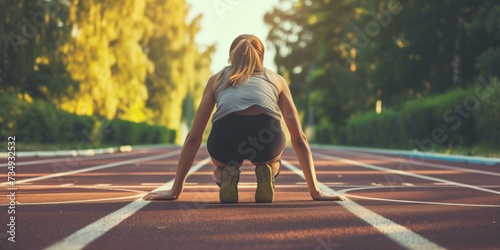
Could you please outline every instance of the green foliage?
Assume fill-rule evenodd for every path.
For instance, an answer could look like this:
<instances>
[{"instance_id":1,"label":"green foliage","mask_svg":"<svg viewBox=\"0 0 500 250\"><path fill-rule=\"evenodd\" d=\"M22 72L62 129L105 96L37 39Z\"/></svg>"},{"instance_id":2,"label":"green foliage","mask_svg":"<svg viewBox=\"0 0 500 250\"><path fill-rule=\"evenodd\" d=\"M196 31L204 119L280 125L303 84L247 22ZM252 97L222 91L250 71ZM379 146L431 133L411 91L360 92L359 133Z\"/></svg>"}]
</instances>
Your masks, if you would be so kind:
<instances>
[{"instance_id":1,"label":"green foliage","mask_svg":"<svg viewBox=\"0 0 500 250\"><path fill-rule=\"evenodd\" d=\"M484 2L481 8L471 14L471 18L465 22L465 29L469 38L474 41L477 41L477 48L481 53L477 55L476 66L482 75L491 75L496 77L500 77L500 4L496 1L482 1Z\"/></svg>"},{"instance_id":2,"label":"green foliage","mask_svg":"<svg viewBox=\"0 0 500 250\"><path fill-rule=\"evenodd\" d=\"M146 123L135 123L118 119L114 119L108 124L107 131L104 142L109 143L117 143L123 145L128 145L149 144L170 142L171 143L175 141L176 132L172 130L165 129L165 127L160 126L150 125Z\"/></svg>"},{"instance_id":3,"label":"green foliage","mask_svg":"<svg viewBox=\"0 0 500 250\"><path fill-rule=\"evenodd\" d=\"M328 96L319 96L314 101L315 108L335 109L322 101L333 100L339 97L346 88L352 88L353 78L342 73L349 69L345 68L343 42L344 30L341 28L355 18L354 5L351 1L302 1L283 0L281 8L277 7L265 15L264 20L270 28L268 38L276 51L275 61L281 74L287 76L294 99L299 108L306 109L310 102L309 92L320 92L333 83L341 81L343 86L330 86L336 90L328 92ZM344 118L350 114L342 113L340 117ZM337 78L337 73L341 73L343 77ZM334 73L330 71L334 68ZM338 103L329 104L338 105Z\"/></svg>"},{"instance_id":4,"label":"green foliage","mask_svg":"<svg viewBox=\"0 0 500 250\"><path fill-rule=\"evenodd\" d=\"M185 1L160 0L152 0L147 3L145 15L154 25L152 34L145 41L149 51L148 56L149 60L155 64L154 72L148 74L146 81L149 97L145 105L153 112L152 121L157 124L161 124L171 128L179 129L182 122L191 125L193 114L192 110L200 101L205 84L211 73L209 69L211 61L210 57L215 50L214 45L209 46L204 50L200 50L195 42L195 37L200 28L201 15L196 16L191 22L186 23L187 11Z\"/></svg>"},{"instance_id":5,"label":"green foliage","mask_svg":"<svg viewBox=\"0 0 500 250\"><path fill-rule=\"evenodd\" d=\"M110 121L104 118L93 116L81 116L69 113L58 109L52 104L42 101L34 101L32 104L21 100L13 96L5 95L0 98L0 104L3 108L0 112L0 139L4 140L9 136L16 136L16 140L21 142L48 143L82 143L94 146L97 146L103 143L112 144L129 145L163 143L172 143L175 139L175 131L167 129L166 127L150 125L146 123L138 123L117 119Z\"/></svg>"},{"instance_id":6,"label":"green foliage","mask_svg":"<svg viewBox=\"0 0 500 250\"><path fill-rule=\"evenodd\" d=\"M199 102L206 82L210 75L211 54L216 50L213 45L200 50L194 39L200 30L201 14L188 22L189 9L184 0L151 0L147 1L125 0L120 1L88 0L61 1L57 0L34 1L30 0L0 0L0 94L19 94L27 100L41 100L51 102L58 108L78 115L97 116L112 119L116 118L136 122L150 122L178 130L182 122L191 125L193 112L182 112L183 104L193 110ZM42 104L35 113L44 113L46 104ZM37 121L33 119L30 129L35 129ZM41 125L53 118L47 116ZM159 132L160 137L170 137ZM46 140L40 135L39 140Z\"/></svg>"},{"instance_id":7,"label":"green foliage","mask_svg":"<svg viewBox=\"0 0 500 250\"><path fill-rule=\"evenodd\" d=\"M382 114L384 115L378 115L374 113L368 113L350 120L349 121L343 130L345 134L344 138L342 138L343 142L348 145L364 145L376 147L383 147L392 148L408 144L404 133L402 117L395 111L388 110Z\"/></svg>"},{"instance_id":8,"label":"green foliage","mask_svg":"<svg viewBox=\"0 0 500 250\"><path fill-rule=\"evenodd\" d=\"M477 75L500 78L500 4L495 0L467 1L400 0L341 0L335 1L281 0L282 5L267 13L264 20L270 28L268 39L274 46L277 52L275 59L280 72L287 76L298 107L306 113L305 117L312 117L307 113L313 111L314 117L316 142L363 146L417 149L433 146L444 148L468 147L481 144L500 145L498 90L490 98L482 99L476 92ZM373 109L380 100L385 109L378 116Z\"/></svg>"},{"instance_id":9,"label":"green foliage","mask_svg":"<svg viewBox=\"0 0 500 250\"><path fill-rule=\"evenodd\" d=\"M339 128L333 125L323 124L315 127L314 132L314 143L321 144L339 144L340 136L341 138L340 128Z\"/></svg>"},{"instance_id":10,"label":"green foliage","mask_svg":"<svg viewBox=\"0 0 500 250\"><path fill-rule=\"evenodd\" d=\"M61 60L61 54L57 48L66 42L71 30L66 26L59 25L68 15L68 6L55 0L37 1L24 0L14 1L0 0L0 94L7 93L18 93L27 94L32 97L38 99L55 101L60 99L64 96L71 96L73 90L78 89L78 84L70 76Z\"/></svg>"},{"instance_id":11,"label":"green foliage","mask_svg":"<svg viewBox=\"0 0 500 250\"><path fill-rule=\"evenodd\" d=\"M316 120L327 119L331 123L342 126L350 117L373 109L377 100L382 100L387 108L397 108L407 101L445 93L454 89L470 86L478 74L499 76L500 72L500 24L499 20L500 4L495 0L467 1L463 0L451 1L422 0L418 1L364 0L313 1L305 0L281 0L282 5L277 7L265 16L265 20L270 29L268 39L274 46L277 52L275 61L282 74L289 75L288 79L299 109L308 110L312 107L315 111Z\"/></svg>"},{"instance_id":12,"label":"green foliage","mask_svg":"<svg viewBox=\"0 0 500 250\"><path fill-rule=\"evenodd\" d=\"M486 98L479 108L477 112L476 118L477 122L476 128L478 132L478 142L490 146L495 146L499 148L500 144L500 84L496 79L497 86L492 89L491 95Z\"/></svg>"},{"instance_id":13,"label":"green foliage","mask_svg":"<svg viewBox=\"0 0 500 250\"><path fill-rule=\"evenodd\" d=\"M365 101L367 97L365 93L360 93L359 89L363 88L364 84L360 82L356 75L351 74L347 69L334 67L325 67L325 69L319 70L315 70L311 78L308 96L309 104L313 109L315 121L321 122L322 120L339 125L343 125L348 120L350 116L362 110L366 103Z\"/></svg>"},{"instance_id":14,"label":"green foliage","mask_svg":"<svg viewBox=\"0 0 500 250\"><path fill-rule=\"evenodd\" d=\"M478 112L474 109L467 109L467 100L471 100L476 97L474 88L467 89L459 89L442 95L434 96L430 98L411 101L398 109L386 109L380 114L370 112L351 118L344 127L336 130L332 129L328 133L331 139L328 143L336 143L345 145L386 148L398 148L411 149L416 148L422 150L427 147L420 146L431 141L433 145L446 147L469 146L475 144L480 129L476 127L476 119L491 111ZM322 137L326 130L323 128L316 134L316 138ZM487 102L477 102L482 106Z\"/></svg>"}]
</instances>

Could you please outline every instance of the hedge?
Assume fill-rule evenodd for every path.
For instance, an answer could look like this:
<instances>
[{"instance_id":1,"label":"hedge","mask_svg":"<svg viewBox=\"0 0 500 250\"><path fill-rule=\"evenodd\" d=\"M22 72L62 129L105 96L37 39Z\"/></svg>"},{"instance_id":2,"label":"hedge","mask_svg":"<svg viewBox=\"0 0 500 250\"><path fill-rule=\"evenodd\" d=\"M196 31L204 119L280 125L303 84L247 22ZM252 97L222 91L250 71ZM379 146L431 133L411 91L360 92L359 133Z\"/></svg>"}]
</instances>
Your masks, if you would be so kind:
<instances>
[{"instance_id":1,"label":"hedge","mask_svg":"<svg viewBox=\"0 0 500 250\"><path fill-rule=\"evenodd\" d=\"M496 86L496 91L491 92L491 93L478 108L476 119L476 125L478 140L481 144L492 146L500 147L500 86Z\"/></svg>"},{"instance_id":2,"label":"hedge","mask_svg":"<svg viewBox=\"0 0 500 250\"><path fill-rule=\"evenodd\" d=\"M176 135L175 131L162 126L151 125L146 123L136 123L118 119L108 120L101 117L93 116L80 116L60 110L50 103L42 101L35 101L31 103L20 100L13 96L4 95L0 97L0 136L0 140L5 141L8 136L16 136L16 141L39 143L68 143L68 144L85 142L96 146L102 143L126 145L139 144L172 143L174 142Z\"/></svg>"},{"instance_id":3,"label":"hedge","mask_svg":"<svg viewBox=\"0 0 500 250\"><path fill-rule=\"evenodd\" d=\"M500 94L500 88L496 88L486 97L478 95L477 87L471 88L454 90L445 94L423 99L413 100L397 109L385 109L380 115L373 112L365 113L350 119L344 127L336 127L325 125L316 128L315 142L356 146L388 148L415 149L422 151L433 150L435 146L447 147L470 146L481 144L500 145Z\"/></svg>"}]
</instances>

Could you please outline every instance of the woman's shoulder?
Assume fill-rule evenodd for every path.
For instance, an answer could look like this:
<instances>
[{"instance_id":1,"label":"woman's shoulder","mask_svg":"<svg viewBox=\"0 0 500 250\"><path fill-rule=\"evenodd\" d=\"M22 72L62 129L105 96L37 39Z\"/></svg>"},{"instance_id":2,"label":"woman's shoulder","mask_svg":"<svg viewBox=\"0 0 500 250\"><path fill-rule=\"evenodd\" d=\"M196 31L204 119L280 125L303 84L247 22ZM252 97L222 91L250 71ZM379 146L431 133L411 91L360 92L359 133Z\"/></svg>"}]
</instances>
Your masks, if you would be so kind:
<instances>
[{"instance_id":1,"label":"woman's shoulder","mask_svg":"<svg viewBox=\"0 0 500 250\"><path fill-rule=\"evenodd\" d=\"M211 76L211 78L217 79L221 77L222 77L229 67L230 66L227 66L223 68Z\"/></svg>"},{"instance_id":2,"label":"woman's shoulder","mask_svg":"<svg viewBox=\"0 0 500 250\"><path fill-rule=\"evenodd\" d=\"M220 81L223 76L224 78L224 76L230 68L230 66L226 66L219 71L213 75L212 75L211 79L213 79L218 82L219 81Z\"/></svg>"},{"instance_id":3,"label":"woman's shoulder","mask_svg":"<svg viewBox=\"0 0 500 250\"><path fill-rule=\"evenodd\" d=\"M209 78L208 85L209 86L212 88L213 92L215 92L215 89L220 81L222 80L222 78L229 67L230 66L227 66L225 67L216 73L214 74Z\"/></svg>"},{"instance_id":4,"label":"woman's shoulder","mask_svg":"<svg viewBox=\"0 0 500 250\"><path fill-rule=\"evenodd\" d=\"M284 81L285 79L280 75L274 71L268 68L265 68L266 72L268 76L269 77L273 77L279 79L280 81Z\"/></svg>"},{"instance_id":5,"label":"woman's shoulder","mask_svg":"<svg viewBox=\"0 0 500 250\"><path fill-rule=\"evenodd\" d=\"M270 81L276 85L280 91L282 90L283 86L287 85L286 81L282 76L270 69L266 68L266 70L265 68L266 74Z\"/></svg>"}]
</instances>

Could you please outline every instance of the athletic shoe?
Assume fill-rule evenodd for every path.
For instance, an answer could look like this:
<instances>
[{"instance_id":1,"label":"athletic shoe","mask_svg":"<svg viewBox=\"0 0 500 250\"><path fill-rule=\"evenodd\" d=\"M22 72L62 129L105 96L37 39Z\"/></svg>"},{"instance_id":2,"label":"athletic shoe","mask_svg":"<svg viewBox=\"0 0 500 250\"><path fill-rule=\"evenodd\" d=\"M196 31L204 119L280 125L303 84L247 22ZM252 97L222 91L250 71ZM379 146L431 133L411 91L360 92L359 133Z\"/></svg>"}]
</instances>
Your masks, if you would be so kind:
<instances>
[{"instance_id":1,"label":"athletic shoe","mask_svg":"<svg viewBox=\"0 0 500 250\"><path fill-rule=\"evenodd\" d=\"M220 203L238 203L238 192L237 185L239 181L240 171L237 166L228 165L221 170L220 195Z\"/></svg>"},{"instance_id":2,"label":"athletic shoe","mask_svg":"<svg viewBox=\"0 0 500 250\"><path fill-rule=\"evenodd\" d=\"M255 195L255 201L259 203L269 203L273 202L274 196L274 188L275 180L273 170L271 164L260 164L255 167L255 172L257 179L257 187Z\"/></svg>"}]
</instances>

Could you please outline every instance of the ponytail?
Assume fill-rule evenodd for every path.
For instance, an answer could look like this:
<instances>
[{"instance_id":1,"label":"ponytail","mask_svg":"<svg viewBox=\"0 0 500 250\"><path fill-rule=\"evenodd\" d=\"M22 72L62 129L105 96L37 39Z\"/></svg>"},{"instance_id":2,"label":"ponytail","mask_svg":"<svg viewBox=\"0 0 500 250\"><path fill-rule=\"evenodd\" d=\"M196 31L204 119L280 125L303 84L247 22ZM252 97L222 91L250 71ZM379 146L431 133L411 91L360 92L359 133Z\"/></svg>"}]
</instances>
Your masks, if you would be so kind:
<instances>
[{"instance_id":1,"label":"ponytail","mask_svg":"<svg viewBox=\"0 0 500 250\"><path fill-rule=\"evenodd\" d=\"M263 71L263 67L264 47L261 41L256 37L252 35L241 35L233 41L231 46L230 55L231 68L229 74L229 79L227 84L234 87L244 81L244 84L247 84L251 76L256 72Z\"/></svg>"}]
</instances>

